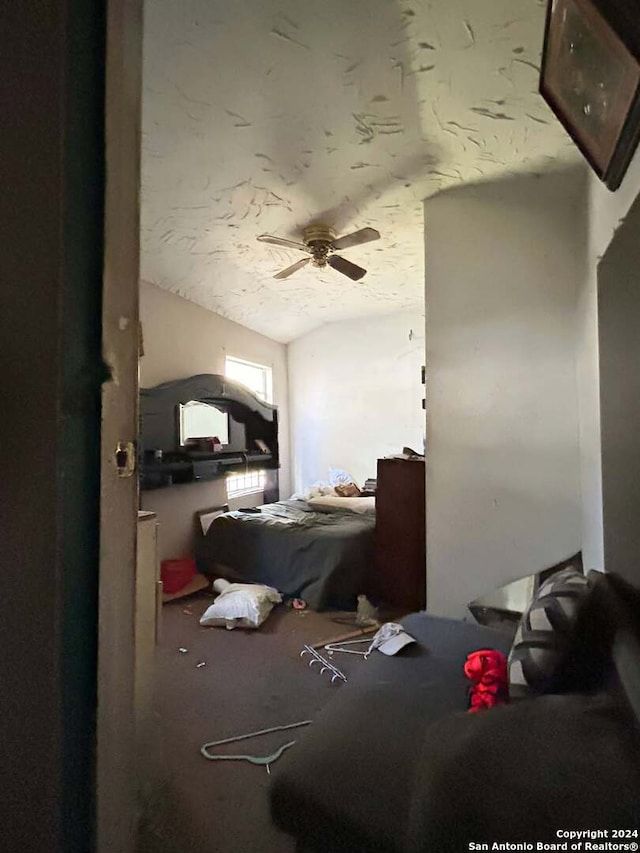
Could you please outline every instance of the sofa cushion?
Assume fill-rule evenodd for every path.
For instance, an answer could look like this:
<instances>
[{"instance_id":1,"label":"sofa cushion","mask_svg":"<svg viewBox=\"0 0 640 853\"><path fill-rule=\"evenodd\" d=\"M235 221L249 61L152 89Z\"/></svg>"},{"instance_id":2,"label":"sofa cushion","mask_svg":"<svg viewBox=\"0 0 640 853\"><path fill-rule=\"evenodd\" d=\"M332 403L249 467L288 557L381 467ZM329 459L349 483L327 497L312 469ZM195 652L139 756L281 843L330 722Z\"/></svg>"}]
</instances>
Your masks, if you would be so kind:
<instances>
[{"instance_id":1,"label":"sofa cushion","mask_svg":"<svg viewBox=\"0 0 640 853\"><path fill-rule=\"evenodd\" d=\"M603 693L595 695L542 696L474 715L451 714L424 732L422 744L415 744L419 756L409 820L407 851L414 853L456 853L471 849L471 842L490 845L495 842L559 842L558 829L575 828L597 830L606 827L638 827L640 819L640 730L622 696Z\"/></svg>"},{"instance_id":2,"label":"sofa cushion","mask_svg":"<svg viewBox=\"0 0 640 853\"><path fill-rule=\"evenodd\" d=\"M570 566L553 575L542 584L520 620L508 659L509 683L510 698L514 699L543 693L546 685L552 676L576 619L579 607L588 592L588 579L574 567Z\"/></svg>"},{"instance_id":3,"label":"sofa cushion","mask_svg":"<svg viewBox=\"0 0 640 853\"><path fill-rule=\"evenodd\" d=\"M480 648L495 648L506 653L510 644L510 635L473 624L419 614L401 620L407 632L417 640L392 658L376 653L359 667L356 675L338 690L334 699L326 706L274 768L270 795L273 820L283 829L317 850L384 853L403 849L418 754L417 747L427 726L450 712L467 708L468 681L462 671L467 654Z\"/></svg>"}]
</instances>

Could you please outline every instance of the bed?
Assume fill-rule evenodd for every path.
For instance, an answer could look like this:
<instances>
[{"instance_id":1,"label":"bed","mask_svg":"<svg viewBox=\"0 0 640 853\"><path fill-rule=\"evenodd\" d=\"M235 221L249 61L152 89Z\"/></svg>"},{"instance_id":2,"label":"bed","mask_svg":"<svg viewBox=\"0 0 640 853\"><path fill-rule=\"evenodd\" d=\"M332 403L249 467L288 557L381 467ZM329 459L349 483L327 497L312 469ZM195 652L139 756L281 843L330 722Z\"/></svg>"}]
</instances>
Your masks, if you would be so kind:
<instances>
[{"instance_id":1,"label":"bed","mask_svg":"<svg viewBox=\"0 0 640 853\"><path fill-rule=\"evenodd\" d=\"M304 599L312 609L321 610L333 607L351 609L355 607L356 596L366 590L369 571L372 565L375 518L372 499L363 498L345 499L330 501L285 500L262 506L258 513L227 512L214 519L196 546L196 557L199 569L209 577L222 576L236 581L264 583L275 588L285 596Z\"/></svg>"}]
</instances>

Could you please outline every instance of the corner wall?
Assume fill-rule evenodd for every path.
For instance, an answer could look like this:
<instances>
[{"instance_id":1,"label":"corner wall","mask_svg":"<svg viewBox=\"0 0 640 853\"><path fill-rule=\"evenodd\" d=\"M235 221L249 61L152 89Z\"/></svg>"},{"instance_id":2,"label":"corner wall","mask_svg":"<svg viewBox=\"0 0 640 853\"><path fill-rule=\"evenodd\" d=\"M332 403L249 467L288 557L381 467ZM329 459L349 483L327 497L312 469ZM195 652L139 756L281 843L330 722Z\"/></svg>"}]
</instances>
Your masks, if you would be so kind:
<instances>
[{"instance_id":1,"label":"corner wall","mask_svg":"<svg viewBox=\"0 0 640 853\"><path fill-rule=\"evenodd\" d=\"M576 340L575 305L584 270L586 223L583 169L563 174L516 178L456 189L427 200L425 207L426 233L427 447L427 599L429 612L461 617L469 600L568 557L580 548L580 472L575 354Z\"/></svg>"},{"instance_id":2,"label":"corner wall","mask_svg":"<svg viewBox=\"0 0 640 853\"><path fill-rule=\"evenodd\" d=\"M263 336L154 285L143 281L140 288L140 315L143 334L144 354L140 362L140 387L151 387L166 381L203 373L223 374L227 354L272 367L274 400L279 409L280 485L281 495L288 497L290 492L288 384L286 361L286 346ZM194 483L141 492L141 508L158 512L160 559L190 555L194 524L194 514L197 510L227 503L224 479L205 483ZM240 505L247 505L248 500L238 499Z\"/></svg>"},{"instance_id":3,"label":"corner wall","mask_svg":"<svg viewBox=\"0 0 640 853\"><path fill-rule=\"evenodd\" d=\"M599 362L598 349L598 292L597 267L599 260L604 254L619 224L624 218L640 190L640 149L636 154L621 186L615 193L609 192L593 173L589 173L588 194L589 228L586 269L580 292L578 307L577 369L580 416L580 468L582 501L581 510L582 545L585 568L603 570L604 564L601 450Z\"/></svg>"},{"instance_id":4,"label":"corner wall","mask_svg":"<svg viewBox=\"0 0 640 853\"><path fill-rule=\"evenodd\" d=\"M299 491L318 480L327 480L331 466L346 469L361 484L367 477L376 477L376 460L388 454L401 452L404 445L422 453L424 434L424 415L421 402L424 395L420 375L424 359L424 316L422 311L364 318L327 324L289 344L288 350L294 491Z\"/></svg>"}]
</instances>

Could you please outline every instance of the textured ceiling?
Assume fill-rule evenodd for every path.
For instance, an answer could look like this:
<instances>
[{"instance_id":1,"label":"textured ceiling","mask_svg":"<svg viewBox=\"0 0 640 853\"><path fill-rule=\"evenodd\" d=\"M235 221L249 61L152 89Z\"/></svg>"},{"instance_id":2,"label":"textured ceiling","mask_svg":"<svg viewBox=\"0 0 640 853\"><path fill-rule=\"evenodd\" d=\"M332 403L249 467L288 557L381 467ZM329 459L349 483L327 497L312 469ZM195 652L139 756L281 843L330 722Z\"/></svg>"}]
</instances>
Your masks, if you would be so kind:
<instances>
[{"instance_id":1,"label":"textured ceiling","mask_svg":"<svg viewBox=\"0 0 640 853\"><path fill-rule=\"evenodd\" d=\"M141 238L143 278L284 343L323 323L363 315L422 308L424 296L422 199L456 183L484 180L518 171L540 171L576 161L574 148L537 92L545 7L543 0L327 0L317 3L294 0L147 0L145 7ZM315 221L327 222L340 234L369 225L380 230L381 241L343 251L344 256L370 271L360 283L353 282L332 270L304 269L285 281L275 281L272 274L302 257L300 253L257 243L255 237L263 231L299 240L301 227Z\"/></svg>"}]
</instances>

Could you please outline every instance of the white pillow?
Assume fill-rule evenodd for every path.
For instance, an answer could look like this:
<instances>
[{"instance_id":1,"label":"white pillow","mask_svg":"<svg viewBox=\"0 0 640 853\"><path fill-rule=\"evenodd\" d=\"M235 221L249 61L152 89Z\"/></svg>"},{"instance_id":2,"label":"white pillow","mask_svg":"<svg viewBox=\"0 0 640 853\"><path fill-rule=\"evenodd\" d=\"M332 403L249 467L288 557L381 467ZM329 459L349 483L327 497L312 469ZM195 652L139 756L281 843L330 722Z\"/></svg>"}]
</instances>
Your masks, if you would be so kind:
<instances>
[{"instance_id":1,"label":"white pillow","mask_svg":"<svg viewBox=\"0 0 640 853\"><path fill-rule=\"evenodd\" d=\"M263 623L270 613L274 604L282 602L282 597L278 591L271 587L259 584L230 583L222 579L217 579L214 583L214 589L220 592L213 604L209 606L200 619L200 626L223 626L229 629L236 627L257 628Z\"/></svg>"},{"instance_id":2,"label":"white pillow","mask_svg":"<svg viewBox=\"0 0 640 853\"><path fill-rule=\"evenodd\" d=\"M329 468L329 481L333 486L351 484L356 482L351 475L343 469L335 468Z\"/></svg>"},{"instance_id":3,"label":"white pillow","mask_svg":"<svg viewBox=\"0 0 640 853\"><path fill-rule=\"evenodd\" d=\"M291 500L308 500L315 497L323 495L337 495L335 488L326 482L319 481L306 488L303 492L295 493L291 496Z\"/></svg>"},{"instance_id":4,"label":"white pillow","mask_svg":"<svg viewBox=\"0 0 640 853\"><path fill-rule=\"evenodd\" d=\"M375 497L350 497L328 496L319 496L308 499L308 504L313 508L319 511L332 512L330 511L343 510L363 514L371 514L375 513Z\"/></svg>"}]
</instances>

